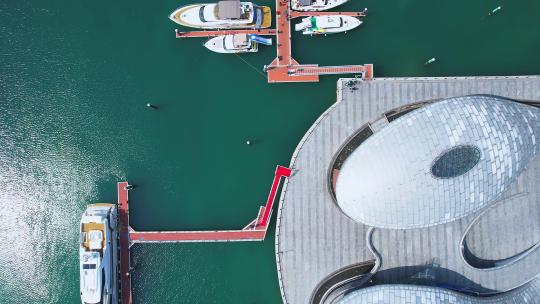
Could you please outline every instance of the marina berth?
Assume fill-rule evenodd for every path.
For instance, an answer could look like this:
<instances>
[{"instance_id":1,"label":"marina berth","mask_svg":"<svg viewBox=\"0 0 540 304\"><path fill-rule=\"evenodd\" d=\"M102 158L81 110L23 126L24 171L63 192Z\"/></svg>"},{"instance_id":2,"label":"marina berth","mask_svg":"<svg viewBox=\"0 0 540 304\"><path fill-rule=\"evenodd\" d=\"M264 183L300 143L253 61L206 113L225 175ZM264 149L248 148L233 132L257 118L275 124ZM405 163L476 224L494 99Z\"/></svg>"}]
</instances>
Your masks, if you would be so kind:
<instances>
[{"instance_id":1,"label":"marina berth","mask_svg":"<svg viewBox=\"0 0 540 304\"><path fill-rule=\"evenodd\" d=\"M170 18L180 24L202 28L202 30L188 32L175 30L175 38L204 37L220 37L215 39L211 39L204 45L212 51L220 53L237 53L256 52L255 43L271 45L271 38L262 37L276 35L276 58L269 64L264 66L262 70L267 73L269 83L282 82L318 82L320 75L345 74L354 74L366 80L373 78L373 65L320 66L315 64L301 64L293 58L291 44L291 21L297 18L303 18L302 22L296 26L296 31L301 31L306 35L315 35L345 32L358 26L363 22L357 19L366 16L367 8L360 12L340 12L306 11L291 10L291 1L276 0L276 27L271 29L266 27L270 27L272 18L269 8L263 7L263 19L259 28L258 18L241 20L244 10L238 8L248 4L257 9L253 4L235 1L222 1L217 4L204 4L181 7L171 14ZM225 37L237 34L244 34L251 38L251 43L244 38L243 42L235 43L233 37ZM337 3L329 0L324 3L328 7ZM253 27L241 28L246 22ZM205 7L210 5L215 9L209 9Z\"/></svg>"},{"instance_id":2,"label":"marina berth","mask_svg":"<svg viewBox=\"0 0 540 304\"><path fill-rule=\"evenodd\" d=\"M93 204L88 206L82 217L80 224L79 254L80 258L80 291L81 301L83 304L108 303L115 303L118 301L117 296L117 288L116 284L117 278L116 267L117 263L116 254L117 248L116 235L116 223L117 213L115 204Z\"/></svg>"},{"instance_id":3,"label":"marina berth","mask_svg":"<svg viewBox=\"0 0 540 304\"><path fill-rule=\"evenodd\" d=\"M291 0L291 9L299 11L323 11L331 9L341 5L349 1L347 0Z\"/></svg>"},{"instance_id":4,"label":"marina berth","mask_svg":"<svg viewBox=\"0 0 540 304\"><path fill-rule=\"evenodd\" d=\"M359 19L352 16L336 15L324 15L322 16L314 16L303 18L301 23L295 25L295 31L301 31L305 35L312 35L331 34L349 31L357 27L363 23Z\"/></svg>"},{"instance_id":5,"label":"marina berth","mask_svg":"<svg viewBox=\"0 0 540 304\"><path fill-rule=\"evenodd\" d=\"M254 29L267 28L271 26L271 11L269 7L263 6L257 6L250 2L242 2L234 0L228 0L226 1L219 1L218 3L196 4L184 6L177 9L170 14L169 18L178 24L188 27L204 29Z\"/></svg>"}]
</instances>

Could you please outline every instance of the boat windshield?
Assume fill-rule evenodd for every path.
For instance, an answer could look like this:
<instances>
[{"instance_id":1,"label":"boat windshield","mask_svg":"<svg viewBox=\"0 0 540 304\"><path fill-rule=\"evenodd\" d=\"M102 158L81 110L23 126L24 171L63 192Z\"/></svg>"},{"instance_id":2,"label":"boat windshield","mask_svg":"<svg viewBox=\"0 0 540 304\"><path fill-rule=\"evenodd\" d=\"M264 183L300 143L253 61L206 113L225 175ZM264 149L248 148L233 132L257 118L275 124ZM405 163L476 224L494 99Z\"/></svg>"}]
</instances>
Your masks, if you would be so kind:
<instances>
[{"instance_id":1,"label":"boat windshield","mask_svg":"<svg viewBox=\"0 0 540 304\"><path fill-rule=\"evenodd\" d=\"M313 0L298 0L299 6L310 6L317 1Z\"/></svg>"},{"instance_id":2,"label":"boat windshield","mask_svg":"<svg viewBox=\"0 0 540 304\"><path fill-rule=\"evenodd\" d=\"M311 27L313 30L317 30L318 28L317 22L317 18L315 17L311 17L310 21L311 23Z\"/></svg>"},{"instance_id":3,"label":"boat windshield","mask_svg":"<svg viewBox=\"0 0 540 304\"><path fill-rule=\"evenodd\" d=\"M83 264L83 269L96 269L96 264Z\"/></svg>"},{"instance_id":4,"label":"boat windshield","mask_svg":"<svg viewBox=\"0 0 540 304\"><path fill-rule=\"evenodd\" d=\"M204 16L204 12L205 6L201 6L199 10L199 17L201 22L207 22Z\"/></svg>"}]
</instances>

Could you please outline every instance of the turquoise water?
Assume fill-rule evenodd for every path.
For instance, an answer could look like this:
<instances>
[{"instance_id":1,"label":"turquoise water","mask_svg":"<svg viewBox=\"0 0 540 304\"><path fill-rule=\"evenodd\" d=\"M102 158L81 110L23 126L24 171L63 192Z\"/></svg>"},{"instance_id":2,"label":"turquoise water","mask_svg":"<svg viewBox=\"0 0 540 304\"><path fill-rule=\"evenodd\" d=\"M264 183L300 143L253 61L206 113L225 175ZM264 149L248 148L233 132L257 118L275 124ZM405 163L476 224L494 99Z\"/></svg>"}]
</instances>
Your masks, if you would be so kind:
<instances>
[{"instance_id":1,"label":"turquoise water","mask_svg":"<svg viewBox=\"0 0 540 304\"><path fill-rule=\"evenodd\" d=\"M253 219L268 193L276 164L287 165L295 146L314 120L334 101L337 76L324 77L318 84L268 84L259 71L275 57L275 48L261 46L259 53L239 57L211 53L202 47L203 39L178 40L174 38L175 25L166 18L169 12L186 1L54 1L40 2L5 0L0 3L2 18L0 25L0 173L0 303L77 303L79 299L77 232L80 216L88 202L113 202L116 198L115 182L127 179L138 186L131 194L131 220L135 230L239 229ZM457 1L449 2L352 0L339 10L360 10L368 6L369 15L360 29L345 34L325 37L304 37L294 34L293 51L298 62L324 65L374 63L376 77L539 74L540 22L536 15L540 8L539 1ZM276 276L273 227L265 242L247 243L136 245L132 247L134 303L277 303L281 300ZM494 16L485 17L497 5L504 8ZM438 58L435 64L426 67L422 64L431 57ZM148 101L159 106L156 112L145 107Z\"/></svg>"}]
</instances>

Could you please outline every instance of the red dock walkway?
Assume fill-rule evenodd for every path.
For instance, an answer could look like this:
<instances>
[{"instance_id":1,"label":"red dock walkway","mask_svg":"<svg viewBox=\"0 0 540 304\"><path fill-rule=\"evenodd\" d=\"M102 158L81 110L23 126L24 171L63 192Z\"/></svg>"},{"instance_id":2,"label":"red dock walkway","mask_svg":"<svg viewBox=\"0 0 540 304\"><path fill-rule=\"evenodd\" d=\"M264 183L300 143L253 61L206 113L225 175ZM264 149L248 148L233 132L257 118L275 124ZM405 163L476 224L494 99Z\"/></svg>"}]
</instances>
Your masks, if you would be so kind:
<instances>
[{"instance_id":1,"label":"red dock walkway","mask_svg":"<svg viewBox=\"0 0 540 304\"><path fill-rule=\"evenodd\" d=\"M276 35L277 31L274 29L260 29L256 30L224 30L206 31L202 31L182 32L175 29L176 38L182 38L203 37L213 37L222 35L243 34L269 35Z\"/></svg>"},{"instance_id":2,"label":"red dock walkway","mask_svg":"<svg viewBox=\"0 0 540 304\"><path fill-rule=\"evenodd\" d=\"M372 75L372 65L370 65L371 73L366 73L367 70L365 66L360 65L340 67L320 67L316 64L304 65L300 64L292 57L291 44L291 28L290 21L295 18L313 16L343 15L359 17L365 16L365 10L362 12L300 12L291 10L289 0L276 0L277 48L277 57L266 69L269 83L280 82L319 82L319 75L340 74L350 73L361 74L364 79L371 79Z\"/></svg>"},{"instance_id":3,"label":"red dock walkway","mask_svg":"<svg viewBox=\"0 0 540 304\"><path fill-rule=\"evenodd\" d=\"M314 16L341 15L347 16L362 17L366 16L366 10L359 12L301 12L291 10L289 0L276 0L276 29L242 30L227 30L205 31L181 32L176 30L176 38L203 37L209 37L223 35L244 33L247 34L270 35L276 35L277 53L277 57L267 66L265 66L269 83L282 82L319 82L319 75L340 74L361 74L363 79L368 80L373 78L373 65L359 65L339 67L320 67L315 64L300 64L292 57L291 42L291 20L295 18Z\"/></svg>"},{"instance_id":4,"label":"red dock walkway","mask_svg":"<svg viewBox=\"0 0 540 304\"><path fill-rule=\"evenodd\" d=\"M291 170L281 166L277 166L271 190L265 206L261 206L259 212L258 217L241 230L201 231L158 231L146 232L136 231L130 228L129 236L131 243L169 242L210 242L249 241L262 241L265 237L274 200L276 196L278 187L282 178L290 176Z\"/></svg>"},{"instance_id":5,"label":"red dock walkway","mask_svg":"<svg viewBox=\"0 0 540 304\"><path fill-rule=\"evenodd\" d=\"M121 182L117 184L118 196L120 247L121 298L122 304L132 304L131 278L130 273L130 246L134 243L173 242L219 242L242 241L263 241L269 225L273 203L274 203L281 180L291 176L292 170L281 166L277 166L274 177L271 189L265 205L260 207L257 217L245 227L241 230L181 231L149 231L141 232L133 230L129 224L129 204L128 193L129 191L127 182Z\"/></svg>"},{"instance_id":6,"label":"red dock walkway","mask_svg":"<svg viewBox=\"0 0 540 304\"><path fill-rule=\"evenodd\" d=\"M363 66L362 65L348 66L331 66L323 67L303 65L295 68L295 75L316 75L339 74L362 74L366 73L367 65Z\"/></svg>"},{"instance_id":7,"label":"red dock walkway","mask_svg":"<svg viewBox=\"0 0 540 304\"><path fill-rule=\"evenodd\" d=\"M130 255L129 248L130 244L129 235L129 214L127 182L120 182L117 184L118 198L119 227L120 245L120 269L121 291L121 304L131 304L132 302L130 267Z\"/></svg>"},{"instance_id":8,"label":"red dock walkway","mask_svg":"<svg viewBox=\"0 0 540 304\"><path fill-rule=\"evenodd\" d=\"M365 17L366 15L366 11L360 12L330 12L326 11L310 12L297 11L291 10L290 13L290 19L302 17L321 16L341 15L346 16L361 17Z\"/></svg>"}]
</instances>

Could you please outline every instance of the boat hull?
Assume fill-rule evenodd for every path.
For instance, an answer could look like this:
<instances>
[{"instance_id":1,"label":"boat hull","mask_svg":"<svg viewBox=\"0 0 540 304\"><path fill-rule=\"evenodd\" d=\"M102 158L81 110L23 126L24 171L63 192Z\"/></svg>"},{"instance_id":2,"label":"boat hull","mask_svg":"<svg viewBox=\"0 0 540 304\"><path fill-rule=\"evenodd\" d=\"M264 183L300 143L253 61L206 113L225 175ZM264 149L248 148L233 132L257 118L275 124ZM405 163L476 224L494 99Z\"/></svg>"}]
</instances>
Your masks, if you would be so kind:
<instances>
[{"instance_id":1,"label":"boat hull","mask_svg":"<svg viewBox=\"0 0 540 304\"><path fill-rule=\"evenodd\" d=\"M311 5L307 6L301 6L299 1L297 0L292 0L291 3L291 7L293 10L300 11L325 11L331 9L332 9L345 3L349 1L350 0L329 0L325 3L321 1L322 2L316 2Z\"/></svg>"},{"instance_id":2,"label":"boat hull","mask_svg":"<svg viewBox=\"0 0 540 304\"><path fill-rule=\"evenodd\" d=\"M249 46L237 48L227 48L226 45L231 45L232 35L224 35L220 36L217 36L210 39L203 45L211 51L218 53L228 54L241 53L250 53L258 51L258 44L255 42L251 42Z\"/></svg>"},{"instance_id":3,"label":"boat hull","mask_svg":"<svg viewBox=\"0 0 540 304\"><path fill-rule=\"evenodd\" d=\"M201 18L201 8L205 6L216 5L214 4L194 4L180 7L174 11L168 16L170 20L182 26L201 29L252 29L267 28L271 26L271 9L266 6L253 6L254 16L249 20L207 20L203 21Z\"/></svg>"},{"instance_id":4,"label":"boat hull","mask_svg":"<svg viewBox=\"0 0 540 304\"><path fill-rule=\"evenodd\" d=\"M100 203L89 205L84 213L80 223L79 255L80 257L80 294L82 303L114 303L118 302L118 286L114 283L118 281L117 265L118 264L117 249L117 210L115 204L105 204Z\"/></svg>"},{"instance_id":5,"label":"boat hull","mask_svg":"<svg viewBox=\"0 0 540 304\"><path fill-rule=\"evenodd\" d=\"M361 25L362 21L355 17L350 16L336 15L331 15L329 16L325 16L307 17L302 19L302 23L296 25L296 30L301 31L305 35L323 35L340 33L349 31ZM320 25L319 27L313 27L311 19L315 17L316 23Z\"/></svg>"}]
</instances>

